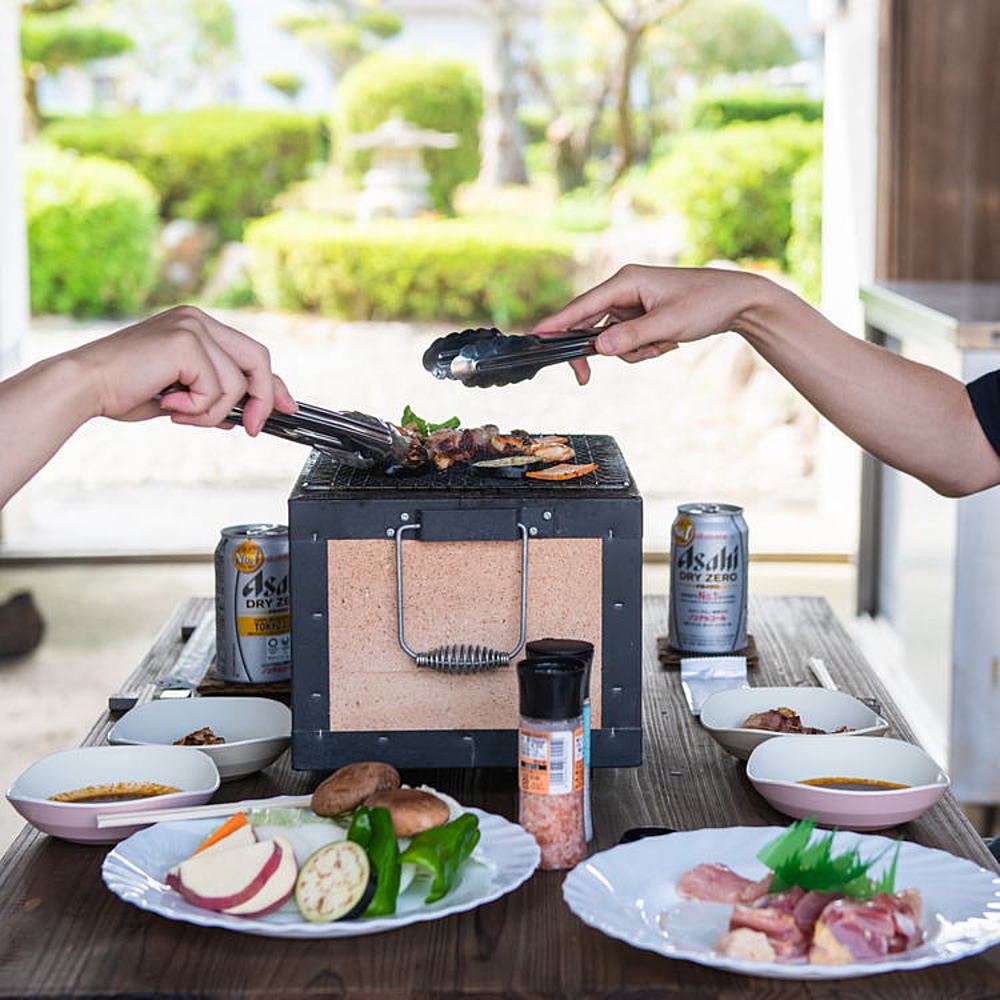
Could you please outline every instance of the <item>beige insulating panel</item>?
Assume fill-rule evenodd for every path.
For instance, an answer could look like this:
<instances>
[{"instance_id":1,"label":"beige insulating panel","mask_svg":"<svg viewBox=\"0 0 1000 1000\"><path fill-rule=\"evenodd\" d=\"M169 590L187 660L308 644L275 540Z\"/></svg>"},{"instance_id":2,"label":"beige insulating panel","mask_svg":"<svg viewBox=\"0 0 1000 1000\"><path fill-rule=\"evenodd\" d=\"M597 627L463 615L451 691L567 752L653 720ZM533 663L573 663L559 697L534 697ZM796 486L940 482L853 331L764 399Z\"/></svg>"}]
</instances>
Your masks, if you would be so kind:
<instances>
[{"instance_id":1,"label":"beige insulating panel","mask_svg":"<svg viewBox=\"0 0 1000 1000\"><path fill-rule=\"evenodd\" d=\"M328 540L330 731L505 729L518 727L517 677L513 666L477 675L446 675L418 666L397 644L395 541L386 539ZM444 644L473 643L509 651L518 641L522 542L423 542L411 539L403 542L406 641L412 649L423 652ZM601 720L602 543L600 538L532 539L529 544L527 640L549 636L589 640L596 649L591 681L592 724L597 729Z\"/></svg>"}]
</instances>

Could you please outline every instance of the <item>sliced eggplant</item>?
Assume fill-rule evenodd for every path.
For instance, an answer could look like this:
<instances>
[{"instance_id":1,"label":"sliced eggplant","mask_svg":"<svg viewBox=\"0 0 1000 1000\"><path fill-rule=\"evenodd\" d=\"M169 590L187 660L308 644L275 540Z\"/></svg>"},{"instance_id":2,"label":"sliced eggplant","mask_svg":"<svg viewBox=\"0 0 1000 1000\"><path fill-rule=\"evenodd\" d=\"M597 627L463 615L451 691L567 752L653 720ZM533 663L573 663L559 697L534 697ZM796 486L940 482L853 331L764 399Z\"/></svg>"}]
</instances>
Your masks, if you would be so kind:
<instances>
[{"instance_id":1,"label":"sliced eggplant","mask_svg":"<svg viewBox=\"0 0 1000 1000\"><path fill-rule=\"evenodd\" d=\"M516 455L474 462L473 470L480 475L513 478L522 477L528 470L540 468L543 463L542 459L529 455Z\"/></svg>"},{"instance_id":2,"label":"sliced eggplant","mask_svg":"<svg viewBox=\"0 0 1000 1000\"><path fill-rule=\"evenodd\" d=\"M301 913L308 920L314 922L329 922L361 917L374 895L376 884L374 873L364 848L352 841L340 841L325 846L313 853L301 867L295 886L295 899Z\"/></svg>"}]
</instances>

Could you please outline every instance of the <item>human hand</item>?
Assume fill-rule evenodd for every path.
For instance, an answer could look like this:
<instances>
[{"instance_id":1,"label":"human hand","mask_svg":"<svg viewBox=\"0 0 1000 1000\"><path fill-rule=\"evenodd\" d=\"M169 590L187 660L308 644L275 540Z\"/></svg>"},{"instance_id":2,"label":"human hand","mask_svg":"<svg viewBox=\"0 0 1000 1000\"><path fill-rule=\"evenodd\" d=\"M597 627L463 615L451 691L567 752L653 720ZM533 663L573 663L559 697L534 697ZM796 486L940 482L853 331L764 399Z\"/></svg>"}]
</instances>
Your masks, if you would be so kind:
<instances>
[{"instance_id":1,"label":"human hand","mask_svg":"<svg viewBox=\"0 0 1000 1000\"><path fill-rule=\"evenodd\" d=\"M607 316L612 322L594 342L598 354L618 356L630 363L651 359L676 348L681 344L729 330L738 330L745 314L778 286L760 276L741 271L705 268L662 267L628 264L609 279L577 297L566 306L537 325L532 332L542 336L569 329L592 328ZM571 361L580 385L589 382L590 368L586 358Z\"/></svg>"},{"instance_id":2,"label":"human hand","mask_svg":"<svg viewBox=\"0 0 1000 1000\"><path fill-rule=\"evenodd\" d=\"M256 436L273 409L292 414L298 407L281 379L271 372L269 352L262 344L193 306L176 306L73 351L93 389L92 413L123 421L138 421L168 414L174 423L201 426L229 426L224 423L232 407L246 397L242 423L248 434ZM163 392L174 384L186 387Z\"/></svg>"}]
</instances>

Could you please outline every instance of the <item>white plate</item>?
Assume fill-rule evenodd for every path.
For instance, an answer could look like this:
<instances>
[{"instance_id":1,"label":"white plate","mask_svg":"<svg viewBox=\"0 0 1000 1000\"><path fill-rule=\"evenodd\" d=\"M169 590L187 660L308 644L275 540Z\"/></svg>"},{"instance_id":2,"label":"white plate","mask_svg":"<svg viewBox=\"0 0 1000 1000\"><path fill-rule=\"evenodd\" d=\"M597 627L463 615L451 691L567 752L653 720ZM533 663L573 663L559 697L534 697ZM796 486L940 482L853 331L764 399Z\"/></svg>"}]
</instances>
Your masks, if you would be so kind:
<instances>
[{"instance_id":1,"label":"white plate","mask_svg":"<svg viewBox=\"0 0 1000 1000\"><path fill-rule=\"evenodd\" d=\"M778 827L733 827L676 833L623 845L595 855L572 870L563 883L563 896L570 909L587 924L636 947L676 958L755 976L794 979L840 979L946 963L978 953L1000 942L1000 876L945 852L902 842L895 886L900 889L914 887L922 892L926 941L917 948L882 959L836 966L739 961L716 953L714 943L728 928L731 904L688 901L678 897L675 886L680 875L701 862L723 862L745 877L759 879L767 872L755 854L784 830ZM839 851L858 845L865 858L894 846L889 838L840 831L834 842Z\"/></svg>"},{"instance_id":2,"label":"white plate","mask_svg":"<svg viewBox=\"0 0 1000 1000\"><path fill-rule=\"evenodd\" d=\"M181 822L159 823L126 839L107 855L102 866L102 876L109 889L125 901L168 918L195 924L272 937L305 938L349 937L385 931L470 910L514 890L530 877L539 863L539 849L534 839L522 828L501 817L475 809L467 809L479 817L481 837L476 853L484 857L486 865L470 860L463 869L460 880L445 897L431 905L417 904L413 909L392 916L321 924L303 921L293 903L264 918L248 919L194 907L161 881L168 869L193 852L199 842L222 821L217 819Z\"/></svg>"}]
</instances>

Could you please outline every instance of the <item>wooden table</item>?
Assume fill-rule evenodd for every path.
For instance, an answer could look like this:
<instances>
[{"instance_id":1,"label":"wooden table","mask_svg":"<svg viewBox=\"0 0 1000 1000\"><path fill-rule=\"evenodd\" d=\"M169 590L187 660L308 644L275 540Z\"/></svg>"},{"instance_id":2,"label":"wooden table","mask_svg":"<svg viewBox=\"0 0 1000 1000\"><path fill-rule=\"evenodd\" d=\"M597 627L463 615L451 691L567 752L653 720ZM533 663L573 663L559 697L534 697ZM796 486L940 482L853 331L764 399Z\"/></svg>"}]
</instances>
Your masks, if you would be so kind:
<instances>
[{"instance_id":1,"label":"wooden table","mask_svg":"<svg viewBox=\"0 0 1000 1000\"><path fill-rule=\"evenodd\" d=\"M587 997L810 998L817 997L980 998L1000 996L1000 947L952 965L839 982L803 983L740 976L634 949L582 924L561 901L561 873L538 873L517 891L475 911L370 937L308 941L261 938L170 921L123 903L103 887L99 872L105 849L64 843L26 829L0 865L0 996L350 997ZM593 782L596 850L613 846L625 829L646 824L685 829L716 826L785 824L747 783L740 763L725 755L688 715L676 672L663 669L655 658L655 638L666 631L666 601L651 597L645 603L644 679L645 763L641 768L596 771ZM911 735L889 698L822 598L767 598L752 600L750 621L762 658L754 677L756 684L812 684L805 657L822 656L839 687L854 694L879 698L896 736ZM924 816L900 830L907 837L993 867L992 858L949 795ZM409 773L469 803L513 818L515 806L513 769ZM150 681L179 653L181 625L195 621L208 603L193 598L179 608L133 676L133 685ZM309 790L317 776L289 771L286 755L263 774L221 787L220 796L230 799ZM112 720L104 715L86 742L102 743Z\"/></svg>"}]
</instances>

